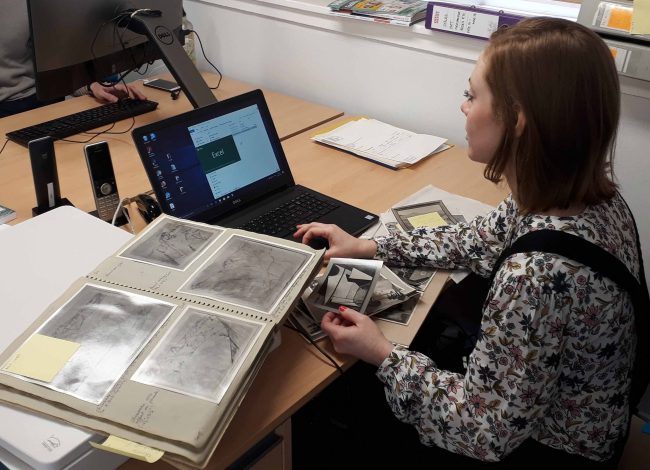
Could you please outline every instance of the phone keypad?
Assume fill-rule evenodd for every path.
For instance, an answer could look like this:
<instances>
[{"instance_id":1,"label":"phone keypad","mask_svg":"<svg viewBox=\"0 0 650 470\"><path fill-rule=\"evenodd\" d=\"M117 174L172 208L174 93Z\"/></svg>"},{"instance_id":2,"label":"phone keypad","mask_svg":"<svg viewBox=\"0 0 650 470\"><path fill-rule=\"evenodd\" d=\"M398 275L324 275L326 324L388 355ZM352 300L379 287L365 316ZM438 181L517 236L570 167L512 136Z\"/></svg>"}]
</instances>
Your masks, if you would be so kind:
<instances>
[{"instance_id":1,"label":"phone keypad","mask_svg":"<svg viewBox=\"0 0 650 470\"><path fill-rule=\"evenodd\" d=\"M104 196L97 199L97 207L99 218L107 221L111 221L115 211L119 203L119 197L117 193L114 193L107 196Z\"/></svg>"}]
</instances>

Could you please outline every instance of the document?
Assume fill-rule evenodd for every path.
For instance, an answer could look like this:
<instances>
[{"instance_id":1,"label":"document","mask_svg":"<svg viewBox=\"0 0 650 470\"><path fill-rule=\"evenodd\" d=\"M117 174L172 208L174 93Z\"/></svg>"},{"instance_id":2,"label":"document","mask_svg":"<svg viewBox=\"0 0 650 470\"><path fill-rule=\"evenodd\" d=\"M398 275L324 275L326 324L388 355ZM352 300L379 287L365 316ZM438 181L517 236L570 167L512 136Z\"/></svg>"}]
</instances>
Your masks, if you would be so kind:
<instances>
[{"instance_id":1,"label":"document","mask_svg":"<svg viewBox=\"0 0 650 470\"><path fill-rule=\"evenodd\" d=\"M396 169L410 166L431 155L447 149L446 139L431 135L419 134L384 123L374 119L361 118L357 120L353 120L326 132L314 135L312 139L318 142L338 148L391 168Z\"/></svg>"}]
</instances>

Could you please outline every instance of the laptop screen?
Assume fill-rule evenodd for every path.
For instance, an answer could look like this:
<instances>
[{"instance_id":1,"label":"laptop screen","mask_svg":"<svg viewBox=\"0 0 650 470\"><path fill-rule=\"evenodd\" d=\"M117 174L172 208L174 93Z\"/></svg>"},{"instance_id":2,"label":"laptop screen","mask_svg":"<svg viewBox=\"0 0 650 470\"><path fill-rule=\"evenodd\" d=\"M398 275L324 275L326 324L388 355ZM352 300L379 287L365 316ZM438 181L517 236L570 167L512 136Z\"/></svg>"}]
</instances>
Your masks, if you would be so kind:
<instances>
[{"instance_id":1,"label":"laptop screen","mask_svg":"<svg viewBox=\"0 0 650 470\"><path fill-rule=\"evenodd\" d=\"M164 212L178 217L206 221L260 198L272 191L294 183L261 91L257 90L236 97L134 130L133 137L154 190Z\"/></svg>"}]
</instances>

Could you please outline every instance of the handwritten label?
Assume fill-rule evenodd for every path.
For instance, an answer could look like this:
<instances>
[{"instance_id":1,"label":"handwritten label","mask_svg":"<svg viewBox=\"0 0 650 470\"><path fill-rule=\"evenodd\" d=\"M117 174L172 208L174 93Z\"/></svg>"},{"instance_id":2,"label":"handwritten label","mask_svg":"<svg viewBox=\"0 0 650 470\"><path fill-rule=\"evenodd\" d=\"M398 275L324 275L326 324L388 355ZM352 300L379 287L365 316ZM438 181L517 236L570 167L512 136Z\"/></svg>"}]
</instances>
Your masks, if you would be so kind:
<instances>
[{"instance_id":1,"label":"handwritten label","mask_svg":"<svg viewBox=\"0 0 650 470\"><path fill-rule=\"evenodd\" d=\"M149 287L149 290L157 291L158 290L163 286L168 279L171 273L170 272L166 272Z\"/></svg>"}]
</instances>

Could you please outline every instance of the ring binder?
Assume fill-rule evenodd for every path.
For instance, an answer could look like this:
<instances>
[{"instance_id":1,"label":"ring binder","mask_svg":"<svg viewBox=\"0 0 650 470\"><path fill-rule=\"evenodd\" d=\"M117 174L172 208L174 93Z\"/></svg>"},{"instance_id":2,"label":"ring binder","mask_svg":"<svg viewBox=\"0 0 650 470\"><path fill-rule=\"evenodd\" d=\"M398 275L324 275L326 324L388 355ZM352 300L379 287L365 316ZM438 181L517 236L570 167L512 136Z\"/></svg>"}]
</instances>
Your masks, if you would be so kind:
<instances>
[{"instance_id":1,"label":"ring binder","mask_svg":"<svg viewBox=\"0 0 650 470\"><path fill-rule=\"evenodd\" d=\"M325 250L317 251L296 242L162 215L138 235L84 276L78 279L41 314L39 318L0 355L0 366L4 367L15 352L35 333L60 339L76 338L82 352L66 373L74 379L60 380L53 385L6 371L0 371L0 399L42 413L163 451L166 459L190 467L204 468L269 352L278 344L278 330L320 267ZM79 392L76 387L76 376L94 385ZM226 284L231 279L240 284L234 288ZM85 379L94 373L94 382ZM192 376L201 380L184 380Z\"/></svg>"},{"instance_id":2,"label":"ring binder","mask_svg":"<svg viewBox=\"0 0 650 470\"><path fill-rule=\"evenodd\" d=\"M483 39L488 39L493 32L500 28L512 26L524 18L524 16L507 13L502 10L491 10L474 6L465 6L443 2L428 2L425 27L429 29L447 32L460 35Z\"/></svg>"}]
</instances>

